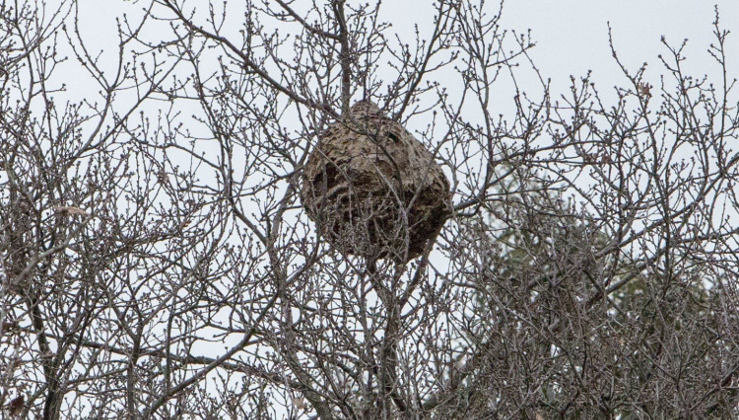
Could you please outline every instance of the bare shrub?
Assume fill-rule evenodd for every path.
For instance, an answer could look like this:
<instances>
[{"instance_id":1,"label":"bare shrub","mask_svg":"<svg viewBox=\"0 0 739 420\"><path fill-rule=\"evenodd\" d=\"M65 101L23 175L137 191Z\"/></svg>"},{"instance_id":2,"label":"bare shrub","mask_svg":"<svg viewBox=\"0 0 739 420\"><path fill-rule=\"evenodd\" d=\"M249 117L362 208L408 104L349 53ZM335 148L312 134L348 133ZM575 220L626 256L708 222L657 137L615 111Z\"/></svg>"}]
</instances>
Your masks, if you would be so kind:
<instances>
[{"instance_id":1,"label":"bare shrub","mask_svg":"<svg viewBox=\"0 0 739 420\"><path fill-rule=\"evenodd\" d=\"M589 75L573 79L569 93L554 94L530 58L533 39L501 28L501 9L484 1L439 0L429 5L436 17L413 38L394 34L378 3L366 4L346 0L210 2L154 0L133 2L117 26L119 45L97 54L81 29L78 3L0 2L0 341L2 408L7 416L50 418L365 418L736 417L739 359L737 186L739 109L726 56L727 32L714 22L715 40L708 51L719 76L693 77L683 72L683 48L665 42L660 80L620 64L624 83L609 94L597 90ZM397 199L387 223L398 236L384 242L359 234L343 249L332 244L321 218L307 215L300 197L310 159L326 130L346 121L352 103L369 100L422 147L437 187L424 204L443 205L423 246L413 242L412 200ZM425 168L391 167L396 158L389 152L382 175L418 174ZM95 97L73 98L79 82L95 87ZM385 194L406 187L390 181Z\"/></svg>"}]
</instances>

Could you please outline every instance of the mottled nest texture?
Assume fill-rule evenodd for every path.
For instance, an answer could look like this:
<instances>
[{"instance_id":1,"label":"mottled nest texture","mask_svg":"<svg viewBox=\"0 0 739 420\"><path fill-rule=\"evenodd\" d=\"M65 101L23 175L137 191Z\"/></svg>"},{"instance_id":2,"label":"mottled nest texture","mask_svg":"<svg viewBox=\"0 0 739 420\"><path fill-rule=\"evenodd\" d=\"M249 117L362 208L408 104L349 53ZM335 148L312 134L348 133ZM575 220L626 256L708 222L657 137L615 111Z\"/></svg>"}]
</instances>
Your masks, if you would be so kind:
<instances>
[{"instance_id":1,"label":"mottled nest texture","mask_svg":"<svg viewBox=\"0 0 739 420\"><path fill-rule=\"evenodd\" d=\"M368 101L360 101L351 107L349 115L329 126L320 138L304 166L301 193L302 202L310 219L314 221L319 231L332 246L343 252L368 258L388 258L404 263L420 255L428 242L434 240L451 211L451 196L449 183L432 154L400 124L385 116L376 105Z\"/></svg>"}]
</instances>

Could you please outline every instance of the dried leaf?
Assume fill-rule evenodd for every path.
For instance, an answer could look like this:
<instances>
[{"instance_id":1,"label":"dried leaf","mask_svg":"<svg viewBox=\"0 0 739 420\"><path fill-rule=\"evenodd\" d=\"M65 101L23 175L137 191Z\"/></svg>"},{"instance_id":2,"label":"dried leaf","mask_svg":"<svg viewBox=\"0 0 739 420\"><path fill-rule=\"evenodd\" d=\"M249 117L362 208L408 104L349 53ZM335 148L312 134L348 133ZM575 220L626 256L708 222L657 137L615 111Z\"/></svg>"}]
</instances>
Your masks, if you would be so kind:
<instances>
[{"instance_id":1,"label":"dried leaf","mask_svg":"<svg viewBox=\"0 0 739 420\"><path fill-rule=\"evenodd\" d=\"M651 86L647 84L639 84L638 87L639 94L640 94L648 98L652 96L650 92Z\"/></svg>"},{"instance_id":2,"label":"dried leaf","mask_svg":"<svg viewBox=\"0 0 739 420\"><path fill-rule=\"evenodd\" d=\"M300 411L304 411L307 407L307 405L305 401L302 397L297 396L293 396L292 399L293 406L298 410Z\"/></svg>"},{"instance_id":3,"label":"dried leaf","mask_svg":"<svg viewBox=\"0 0 739 420\"><path fill-rule=\"evenodd\" d=\"M78 207L72 206L59 206L54 208L55 214L61 216L84 215L88 215L85 211Z\"/></svg>"},{"instance_id":4,"label":"dried leaf","mask_svg":"<svg viewBox=\"0 0 739 420\"><path fill-rule=\"evenodd\" d=\"M8 404L8 408L9 414L11 417L19 415L21 410L23 409L25 402L24 397L25 396L21 395L14 399Z\"/></svg>"},{"instance_id":5,"label":"dried leaf","mask_svg":"<svg viewBox=\"0 0 739 420\"><path fill-rule=\"evenodd\" d=\"M16 322L12 321L3 321L2 324L2 328L3 332L10 332L15 330L18 329L18 325Z\"/></svg>"}]
</instances>

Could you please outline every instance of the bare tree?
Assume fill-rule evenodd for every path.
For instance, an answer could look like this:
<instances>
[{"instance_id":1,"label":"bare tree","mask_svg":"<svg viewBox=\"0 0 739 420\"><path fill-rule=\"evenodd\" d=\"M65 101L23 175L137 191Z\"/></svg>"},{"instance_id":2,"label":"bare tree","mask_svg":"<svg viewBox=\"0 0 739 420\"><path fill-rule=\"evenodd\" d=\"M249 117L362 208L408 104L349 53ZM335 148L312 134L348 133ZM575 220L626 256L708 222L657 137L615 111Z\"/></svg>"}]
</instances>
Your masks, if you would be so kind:
<instances>
[{"instance_id":1,"label":"bare tree","mask_svg":"<svg viewBox=\"0 0 739 420\"><path fill-rule=\"evenodd\" d=\"M170 0L134 1L129 15L119 17L117 49L93 52L80 28L79 3L65 0L53 7L31 1L0 2L0 340L2 407L7 417L72 418L370 418L731 417L739 414L739 320L737 200L739 109L726 54L727 31L714 21L715 40L708 50L719 77L685 75L683 48L664 41L663 77L649 81L644 68L628 69L610 45L625 80L611 95L599 92L588 75L573 79L570 91L556 96L529 56L534 40L501 27L502 6L476 1L439 0L426 6L436 13L429 27L417 27L413 38L396 33L383 18L381 2L252 0L237 4ZM359 133L379 148L397 135L358 125L351 106L361 100L379 105L376 112L407 128L444 172L452 199L439 234L413 250L407 238L417 220L412 205L425 197L420 189L404 195L397 188L407 170L389 157L385 189L396 217L342 248L303 206L304 168L312 153L329 155L322 140L334 126ZM69 100L69 68L97 90L95 97ZM391 225L402 240L385 242L371 255L357 252ZM337 164L333 178L358 189L360 181ZM539 83L519 83L524 74Z\"/></svg>"}]
</instances>

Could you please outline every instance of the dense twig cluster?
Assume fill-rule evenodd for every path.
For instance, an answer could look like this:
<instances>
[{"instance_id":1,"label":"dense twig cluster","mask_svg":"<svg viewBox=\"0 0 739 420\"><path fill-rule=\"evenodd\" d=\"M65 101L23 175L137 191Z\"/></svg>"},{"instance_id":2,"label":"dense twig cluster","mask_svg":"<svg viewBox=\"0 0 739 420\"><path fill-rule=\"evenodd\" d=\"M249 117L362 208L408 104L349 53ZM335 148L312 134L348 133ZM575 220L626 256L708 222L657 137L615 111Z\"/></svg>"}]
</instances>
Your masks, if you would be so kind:
<instances>
[{"instance_id":1,"label":"dense twig cluster","mask_svg":"<svg viewBox=\"0 0 739 420\"><path fill-rule=\"evenodd\" d=\"M726 54L727 34L715 20L715 42L708 49L719 77L685 75L683 49L665 42L660 81L647 79L645 68L629 69L611 49L626 81L611 94L598 91L589 76L572 80L571 91L556 97L530 58L531 38L501 28L501 9L484 1L436 0L432 25L408 37L384 22L381 5L344 0L211 2L159 0L133 2L131 13L118 19L119 46L97 54L82 33L77 2L61 0L58 9L32 1L0 3L0 403L7 416L58 418L374 418L736 417L739 379L739 227L736 223L739 109ZM410 261L347 255L329 244L300 204L301 174L322 133L346 116L352 102L370 99L421 142L450 181L453 203L439 236ZM71 99L73 80L59 79L69 68L97 90L94 97ZM524 73L540 82L524 86L518 82Z\"/></svg>"}]
</instances>

